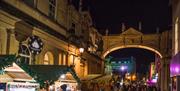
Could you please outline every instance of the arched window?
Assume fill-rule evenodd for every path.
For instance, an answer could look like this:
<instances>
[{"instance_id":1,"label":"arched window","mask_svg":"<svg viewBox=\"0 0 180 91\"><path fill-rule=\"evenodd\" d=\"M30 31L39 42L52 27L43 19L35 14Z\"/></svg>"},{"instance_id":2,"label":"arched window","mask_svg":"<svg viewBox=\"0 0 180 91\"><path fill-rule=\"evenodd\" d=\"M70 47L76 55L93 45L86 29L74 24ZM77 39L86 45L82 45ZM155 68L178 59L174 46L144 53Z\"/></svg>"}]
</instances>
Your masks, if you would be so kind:
<instances>
[{"instance_id":1,"label":"arched window","mask_svg":"<svg viewBox=\"0 0 180 91\"><path fill-rule=\"evenodd\" d=\"M19 50L18 53L20 57L21 55L21 62L27 64L31 64L31 55L29 50L27 46L22 44L22 45L19 46Z\"/></svg>"},{"instance_id":2,"label":"arched window","mask_svg":"<svg viewBox=\"0 0 180 91\"><path fill-rule=\"evenodd\" d=\"M53 55L51 52L46 52L44 56L44 59L43 64L46 65L53 65L54 64L54 60Z\"/></svg>"}]
</instances>

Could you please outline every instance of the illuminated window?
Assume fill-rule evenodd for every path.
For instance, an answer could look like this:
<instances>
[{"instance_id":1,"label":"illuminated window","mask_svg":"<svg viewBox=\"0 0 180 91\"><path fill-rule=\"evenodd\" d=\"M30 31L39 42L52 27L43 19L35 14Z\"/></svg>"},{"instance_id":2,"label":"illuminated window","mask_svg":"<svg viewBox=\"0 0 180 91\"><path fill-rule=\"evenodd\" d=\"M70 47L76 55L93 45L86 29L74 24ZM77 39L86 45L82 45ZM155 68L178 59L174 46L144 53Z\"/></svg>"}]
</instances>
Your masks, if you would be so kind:
<instances>
[{"instance_id":1,"label":"illuminated window","mask_svg":"<svg viewBox=\"0 0 180 91\"><path fill-rule=\"evenodd\" d=\"M62 63L62 53L59 53L59 65L63 64Z\"/></svg>"},{"instance_id":2,"label":"illuminated window","mask_svg":"<svg viewBox=\"0 0 180 91\"><path fill-rule=\"evenodd\" d=\"M179 22L179 18L177 18L175 24L175 51L174 51L176 55L178 52L178 29L179 25L178 27Z\"/></svg>"},{"instance_id":3,"label":"illuminated window","mask_svg":"<svg viewBox=\"0 0 180 91\"><path fill-rule=\"evenodd\" d=\"M66 54L63 54L63 65L66 65Z\"/></svg>"},{"instance_id":4,"label":"illuminated window","mask_svg":"<svg viewBox=\"0 0 180 91\"><path fill-rule=\"evenodd\" d=\"M33 6L34 8L35 0L23 0L23 2L30 6Z\"/></svg>"},{"instance_id":5,"label":"illuminated window","mask_svg":"<svg viewBox=\"0 0 180 91\"><path fill-rule=\"evenodd\" d=\"M51 52L47 52L44 56L44 60L43 63L44 65L48 65L51 64L52 66L53 62L54 58L53 59L53 54Z\"/></svg>"}]
</instances>

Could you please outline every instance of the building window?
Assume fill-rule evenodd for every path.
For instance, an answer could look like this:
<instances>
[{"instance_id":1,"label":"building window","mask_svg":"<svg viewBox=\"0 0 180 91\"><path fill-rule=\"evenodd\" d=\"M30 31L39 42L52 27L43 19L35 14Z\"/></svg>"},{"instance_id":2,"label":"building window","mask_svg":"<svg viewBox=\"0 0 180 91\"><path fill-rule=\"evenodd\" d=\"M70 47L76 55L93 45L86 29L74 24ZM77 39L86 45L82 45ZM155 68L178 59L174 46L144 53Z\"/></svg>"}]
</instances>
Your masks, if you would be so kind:
<instances>
[{"instance_id":1,"label":"building window","mask_svg":"<svg viewBox=\"0 0 180 91\"><path fill-rule=\"evenodd\" d=\"M76 27L74 23L72 23L71 27L68 31L71 35L75 35L75 31Z\"/></svg>"},{"instance_id":2,"label":"building window","mask_svg":"<svg viewBox=\"0 0 180 91\"><path fill-rule=\"evenodd\" d=\"M34 7L35 6L34 3L35 5L35 0L23 0L24 3L30 6Z\"/></svg>"},{"instance_id":3,"label":"building window","mask_svg":"<svg viewBox=\"0 0 180 91\"><path fill-rule=\"evenodd\" d=\"M66 65L66 54L63 54L63 65Z\"/></svg>"},{"instance_id":4,"label":"building window","mask_svg":"<svg viewBox=\"0 0 180 91\"><path fill-rule=\"evenodd\" d=\"M31 59L30 52L27 46L25 45L20 45L18 53L20 57L21 55L21 62L26 64L30 64L31 62L30 63Z\"/></svg>"},{"instance_id":5,"label":"building window","mask_svg":"<svg viewBox=\"0 0 180 91\"><path fill-rule=\"evenodd\" d=\"M62 53L59 53L59 65L63 64L62 63Z\"/></svg>"},{"instance_id":6,"label":"building window","mask_svg":"<svg viewBox=\"0 0 180 91\"><path fill-rule=\"evenodd\" d=\"M178 31L179 25L178 27L179 23L179 18L176 18L175 25L175 51L174 51L176 55L178 52L178 41L179 43L178 38Z\"/></svg>"},{"instance_id":7,"label":"building window","mask_svg":"<svg viewBox=\"0 0 180 91\"><path fill-rule=\"evenodd\" d=\"M51 52L47 52L46 54L45 52L43 64L46 65L52 65L53 63L54 57L53 59L53 54Z\"/></svg>"},{"instance_id":8,"label":"building window","mask_svg":"<svg viewBox=\"0 0 180 91\"><path fill-rule=\"evenodd\" d=\"M56 8L56 0L49 0L49 17L53 19L55 18Z\"/></svg>"}]
</instances>

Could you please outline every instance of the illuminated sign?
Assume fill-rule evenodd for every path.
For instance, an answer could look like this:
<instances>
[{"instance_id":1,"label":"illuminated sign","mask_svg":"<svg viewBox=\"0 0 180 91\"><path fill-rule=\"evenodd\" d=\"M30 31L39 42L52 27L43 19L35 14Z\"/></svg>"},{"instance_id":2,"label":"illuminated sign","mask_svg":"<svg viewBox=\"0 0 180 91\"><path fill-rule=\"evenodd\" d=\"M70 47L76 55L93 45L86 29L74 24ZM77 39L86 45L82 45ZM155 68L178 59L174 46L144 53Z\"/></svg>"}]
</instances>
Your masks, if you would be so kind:
<instances>
[{"instance_id":1,"label":"illuminated sign","mask_svg":"<svg viewBox=\"0 0 180 91\"><path fill-rule=\"evenodd\" d=\"M150 66L150 79L154 78L152 77L155 76L155 63L153 61Z\"/></svg>"}]
</instances>

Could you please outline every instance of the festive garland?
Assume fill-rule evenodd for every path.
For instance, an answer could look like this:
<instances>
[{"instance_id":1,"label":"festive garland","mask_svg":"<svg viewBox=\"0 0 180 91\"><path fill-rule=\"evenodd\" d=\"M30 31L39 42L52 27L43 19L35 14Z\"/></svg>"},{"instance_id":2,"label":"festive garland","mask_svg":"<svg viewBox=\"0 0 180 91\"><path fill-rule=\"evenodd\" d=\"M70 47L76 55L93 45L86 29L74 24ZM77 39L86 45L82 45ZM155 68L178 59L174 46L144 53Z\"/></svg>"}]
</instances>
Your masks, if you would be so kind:
<instances>
[{"instance_id":1,"label":"festive garland","mask_svg":"<svg viewBox=\"0 0 180 91\"><path fill-rule=\"evenodd\" d=\"M16 56L14 55L0 55L0 74L3 74L5 72L3 70L8 67L12 66L13 62L15 62L16 58Z\"/></svg>"},{"instance_id":2,"label":"festive garland","mask_svg":"<svg viewBox=\"0 0 180 91\"><path fill-rule=\"evenodd\" d=\"M81 82L79 78L76 74L75 70L71 67L69 67L68 70L73 76L77 81L80 85L81 83Z\"/></svg>"}]
</instances>

